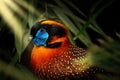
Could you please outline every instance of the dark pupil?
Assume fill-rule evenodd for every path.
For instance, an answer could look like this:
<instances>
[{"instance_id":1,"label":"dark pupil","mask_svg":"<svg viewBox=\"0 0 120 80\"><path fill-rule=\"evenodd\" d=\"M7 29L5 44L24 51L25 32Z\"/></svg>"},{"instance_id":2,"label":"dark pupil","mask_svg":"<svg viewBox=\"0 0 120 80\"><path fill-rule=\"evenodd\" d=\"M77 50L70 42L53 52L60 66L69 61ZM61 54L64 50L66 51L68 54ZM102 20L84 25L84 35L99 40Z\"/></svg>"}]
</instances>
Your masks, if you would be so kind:
<instances>
[{"instance_id":1,"label":"dark pupil","mask_svg":"<svg viewBox=\"0 0 120 80\"><path fill-rule=\"evenodd\" d=\"M41 32L45 32L46 30L45 29L41 29Z\"/></svg>"}]
</instances>

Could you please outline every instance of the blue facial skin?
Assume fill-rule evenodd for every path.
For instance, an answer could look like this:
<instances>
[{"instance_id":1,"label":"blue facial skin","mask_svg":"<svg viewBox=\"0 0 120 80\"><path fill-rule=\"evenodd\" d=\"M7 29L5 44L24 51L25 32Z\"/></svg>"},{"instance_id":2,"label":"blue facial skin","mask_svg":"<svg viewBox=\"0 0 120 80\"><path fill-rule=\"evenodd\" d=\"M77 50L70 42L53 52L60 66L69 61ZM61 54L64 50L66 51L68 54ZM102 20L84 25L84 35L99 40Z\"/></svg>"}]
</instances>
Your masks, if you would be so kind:
<instances>
[{"instance_id":1,"label":"blue facial skin","mask_svg":"<svg viewBox=\"0 0 120 80\"><path fill-rule=\"evenodd\" d=\"M39 29L36 34L36 36L37 37L33 38L33 43L37 46L46 46L46 42L49 36L48 32L45 32L47 31L43 29ZM43 32L43 30L44 30L44 31Z\"/></svg>"}]
</instances>

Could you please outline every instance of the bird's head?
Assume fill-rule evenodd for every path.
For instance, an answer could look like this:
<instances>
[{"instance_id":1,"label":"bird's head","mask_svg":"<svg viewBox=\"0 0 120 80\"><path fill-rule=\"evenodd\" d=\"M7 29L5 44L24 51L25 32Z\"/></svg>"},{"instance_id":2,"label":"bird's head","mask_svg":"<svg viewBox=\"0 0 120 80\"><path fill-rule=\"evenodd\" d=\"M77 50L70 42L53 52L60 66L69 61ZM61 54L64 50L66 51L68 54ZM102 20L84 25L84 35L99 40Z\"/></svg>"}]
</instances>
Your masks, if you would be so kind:
<instances>
[{"instance_id":1,"label":"bird's head","mask_svg":"<svg viewBox=\"0 0 120 80\"><path fill-rule=\"evenodd\" d=\"M69 32L66 26L54 20L44 20L39 22L38 22L32 26L31 33L31 34L33 38L32 40L35 45L39 47L40 46L48 47L51 48L55 48L61 46L63 44L65 44L70 41L68 39L68 34Z\"/></svg>"}]
</instances>

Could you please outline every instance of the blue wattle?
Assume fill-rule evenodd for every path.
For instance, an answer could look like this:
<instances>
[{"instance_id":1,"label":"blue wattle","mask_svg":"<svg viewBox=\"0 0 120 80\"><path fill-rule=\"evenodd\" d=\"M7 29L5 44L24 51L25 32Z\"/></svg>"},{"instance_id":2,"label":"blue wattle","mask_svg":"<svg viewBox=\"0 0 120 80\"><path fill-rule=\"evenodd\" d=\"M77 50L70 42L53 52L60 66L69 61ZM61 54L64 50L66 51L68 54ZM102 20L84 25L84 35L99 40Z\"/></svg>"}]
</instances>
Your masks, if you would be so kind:
<instances>
[{"instance_id":1,"label":"blue wattle","mask_svg":"<svg viewBox=\"0 0 120 80\"><path fill-rule=\"evenodd\" d=\"M46 46L46 42L49 36L49 34L45 31L46 32L41 32L41 28L39 31L38 29L36 36L33 40L33 43L37 46L43 46L41 45Z\"/></svg>"}]
</instances>

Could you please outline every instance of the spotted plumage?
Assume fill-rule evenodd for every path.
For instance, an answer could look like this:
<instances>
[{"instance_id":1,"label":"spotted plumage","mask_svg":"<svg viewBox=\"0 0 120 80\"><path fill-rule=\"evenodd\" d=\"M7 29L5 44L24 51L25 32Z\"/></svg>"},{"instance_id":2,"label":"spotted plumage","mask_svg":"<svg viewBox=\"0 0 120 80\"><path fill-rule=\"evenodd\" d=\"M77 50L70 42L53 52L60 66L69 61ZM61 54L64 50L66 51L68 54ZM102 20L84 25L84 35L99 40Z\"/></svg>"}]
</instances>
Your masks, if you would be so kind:
<instances>
[{"instance_id":1,"label":"spotted plumage","mask_svg":"<svg viewBox=\"0 0 120 80\"><path fill-rule=\"evenodd\" d=\"M52 20L46 20L44 21L38 22L34 25L33 26L31 30L31 35L33 36L33 40L34 46L31 52L30 62L33 69L38 78L38 79L47 80L94 80L94 78L90 76L93 76L91 65L88 60L86 56L87 56L85 49L77 47L78 46L73 46L70 42L68 38L69 32L69 31L66 26L56 21Z\"/></svg>"}]
</instances>

